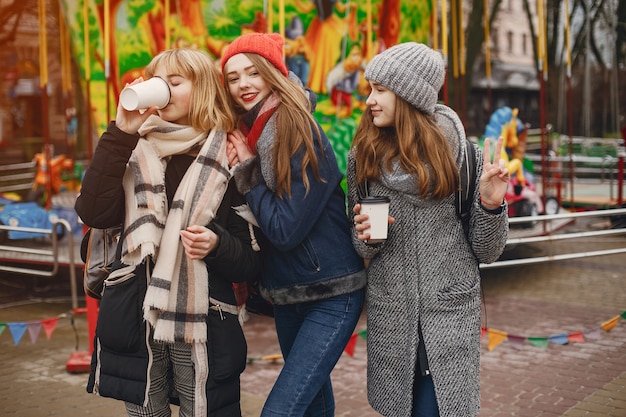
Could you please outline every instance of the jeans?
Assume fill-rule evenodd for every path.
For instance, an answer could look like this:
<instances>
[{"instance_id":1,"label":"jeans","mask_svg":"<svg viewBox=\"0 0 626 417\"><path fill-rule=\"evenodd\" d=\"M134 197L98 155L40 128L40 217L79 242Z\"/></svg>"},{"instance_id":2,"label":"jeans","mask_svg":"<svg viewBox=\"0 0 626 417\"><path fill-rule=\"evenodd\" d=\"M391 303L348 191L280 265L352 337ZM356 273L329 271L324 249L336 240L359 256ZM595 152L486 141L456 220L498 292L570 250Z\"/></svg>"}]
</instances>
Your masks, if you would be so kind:
<instances>
[{"instance_id":1,"label":"jeans","mask_svg":"<svg viewBox=\"0 0 626 417\"><path fill-rule=\"evenodd\" d=\"M411 417L439 417L439 411L434 389L434 385L432 380L432 376L422 376L418 373L416 373L414 388L413 412Z\"/></svg>"},{"instance_id":2,"label":"jeans","mask_svg":"<svg viewBox=\"0 0 626 417\"><path fill-rule=\"evenodd\" d=\"M317 301L290 305L275 305L275 321L278 338L285 363L265 403L261 417L333 417L335 407L330 375L332 370L341 356L358 322L364 301L364 289L355 292Z\"/></svg>"}]
</instances>

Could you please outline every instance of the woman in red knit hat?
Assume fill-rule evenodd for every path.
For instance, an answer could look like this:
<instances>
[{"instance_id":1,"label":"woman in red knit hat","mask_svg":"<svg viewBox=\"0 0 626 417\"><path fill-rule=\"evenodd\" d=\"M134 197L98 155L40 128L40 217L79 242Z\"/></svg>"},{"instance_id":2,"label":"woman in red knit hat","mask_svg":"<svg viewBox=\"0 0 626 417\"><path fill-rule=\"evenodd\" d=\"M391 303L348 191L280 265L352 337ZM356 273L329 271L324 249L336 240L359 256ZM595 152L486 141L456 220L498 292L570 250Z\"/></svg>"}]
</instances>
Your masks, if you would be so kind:
<instances>
[{"instance_id":1,"label":"woman in red knit hat","mask_svg":"<svg viewBox=\"0 0 626 417\"><path fill-rule=\"evenodd\" d=\"M237 130L229 134L229 159L239 191L244 194L251 210L268 242L263 247L262 295L273 304L277 333L285 364L265 404L261 416L333 416L335 410L330 374L354 331L362 309L366 276L363 262L352 246L344 192L340 185L343 175L338 168L333 149L324 132L311 114L312 104L297 76L291 79L283 60L283 40L279 35L254 33L239 37L225 50L221 61L225 85L240 116Z\"/></svg>"}]
</instances>

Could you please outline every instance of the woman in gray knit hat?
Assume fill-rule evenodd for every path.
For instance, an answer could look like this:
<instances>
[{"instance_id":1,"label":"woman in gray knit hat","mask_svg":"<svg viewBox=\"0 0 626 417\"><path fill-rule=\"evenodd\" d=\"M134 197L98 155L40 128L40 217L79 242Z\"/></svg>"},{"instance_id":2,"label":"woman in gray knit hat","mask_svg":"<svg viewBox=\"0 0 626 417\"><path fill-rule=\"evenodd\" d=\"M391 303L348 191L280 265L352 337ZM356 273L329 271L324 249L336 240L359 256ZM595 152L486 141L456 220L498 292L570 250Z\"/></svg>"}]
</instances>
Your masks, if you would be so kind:
<instances>
[{"instance_id":1,"label":"woman in gray knit hat","mask_svg":"<svg viewBox=\"0 0 626 417\"><path fill-rule=\"evenodd\" d=\"M510 175L499 159L503 138L498 139L492 163L487 142L484 152L476 148L476 181L467 235L455 208L455 193L460 183L460 169L467 148L463 125L453 110L436 102L444 80L445 69L441 54L422 44L410 42L393 46L373 58L366 68L365 75L372 89L349 155L347 174L350 210L354 213L353 245L363 258L369 259L367 294L368 399L374 409L385 416L434 416L457 417L476 416L479 411L480 314L481 310L479 264L493 262L501 255L507 239L508 219L504 197ZM390 199L388 237L381 243L370 243L368 214L361 214L359 200L364 189L372 196L384 196Z\"/></svg>"}]
</instances>

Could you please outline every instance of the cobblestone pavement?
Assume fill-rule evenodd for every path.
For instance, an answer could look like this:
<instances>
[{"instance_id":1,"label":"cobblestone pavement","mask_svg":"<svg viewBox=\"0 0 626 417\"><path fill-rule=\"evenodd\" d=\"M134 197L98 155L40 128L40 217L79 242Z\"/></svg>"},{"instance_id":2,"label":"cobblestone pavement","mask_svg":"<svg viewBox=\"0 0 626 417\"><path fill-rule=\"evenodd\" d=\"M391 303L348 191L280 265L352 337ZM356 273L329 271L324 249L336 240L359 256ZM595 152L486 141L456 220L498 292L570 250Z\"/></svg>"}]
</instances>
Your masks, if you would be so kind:
<instances>
[{"instance_id":1,"label":"cobblestone pavement","mask_svg":"<svg viewBox=\"0 0 626 417\"><path fill-rule=\"evenodd\" d=\"M600 325L626 311L626 255L587 257L528 265L484 269L482 273L485 305L483 326L525 338L585 332L585 342L561 345L550 342L547 347L536 347L527 342L516 342L510 337L490 351L486 336L482 343L481 388L482 406L480 417L522 416L544 417L561 416L599 416L626 417L626 321L622 318L610 332L603 330ZM16 347L8 328L0 336L0 398L3 416L37 417L42 416L125 416L121 402L85 394L86 374L67 373L66 364L73 351L87 350L87 328L85 315L75 315L74 330L70 316L69 284L40 278L10 278L0 275L0 322L25 322L60 316L56 329L48 341L43 331L36 342L31 343L28 331ZM281 368L282 360L265 360L263 356L280 354L271 318L253 316L244 328L248 341L250 362L242 377L242 408L244 417L258 416L264 400ZM378 415L369 406L366 399L366 359L365 340L358 336L353 357L343 355L332 374L337 406L337 415L345 417L369 417ZM625 234L572 241L558 241L519 245L507 251L504 258L551 256L559 253L593 251L626 245ZM569 231L582 231L604 227L596 222L568 226ZM365 312L355 331L366 330Z\"/></svg>"}]
</instances>

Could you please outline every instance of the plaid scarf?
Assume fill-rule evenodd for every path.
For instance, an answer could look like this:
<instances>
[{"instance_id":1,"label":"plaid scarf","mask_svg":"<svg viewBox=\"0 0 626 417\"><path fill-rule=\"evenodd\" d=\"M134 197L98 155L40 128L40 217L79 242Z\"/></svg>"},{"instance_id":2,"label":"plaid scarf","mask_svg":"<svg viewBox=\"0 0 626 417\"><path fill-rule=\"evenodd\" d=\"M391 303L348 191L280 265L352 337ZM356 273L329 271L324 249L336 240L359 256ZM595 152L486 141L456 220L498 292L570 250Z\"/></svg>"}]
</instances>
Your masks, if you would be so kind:
<instances>
[{"instance_id":1,"label":"plaid scarf","mask_svg":"<svg viewBox=\"0 0 626 417\"><path fill-rule=\"evenodd\" d=\"M144 317L154 328L154 339L171 342L204 343L207 337L206 318L209 307L208 272L204 260L190 260L185 256L179 233L189 225L206 225L213 219L220 205L230 177L226 152L226 134L222 131L200 132L190 127L166 122L152 115L141 128L140 133L142 137L132 154L123 181L126 200L125 234L122 257L123 262L135 265L140 263L148 256L156 260L144 301ZM176 191L171 206L168 211L164 180L168 156L185 153L201 144L201 148L195 160L188 169Z\"/></svg>"},{"instance_id":2,"label":"plaid scarf","mask_svg":"<svg viewBox=\"0 0 626 417\"><path fill-rule=\"evenodd\" d=\"M256 145L269 119L277 109L280 102L279 97L274 94L272 94L263 102L244 116L239 124L239 128L246 137L248 146L252 151L256 153Z\"/></svg>"}]
</instances>

